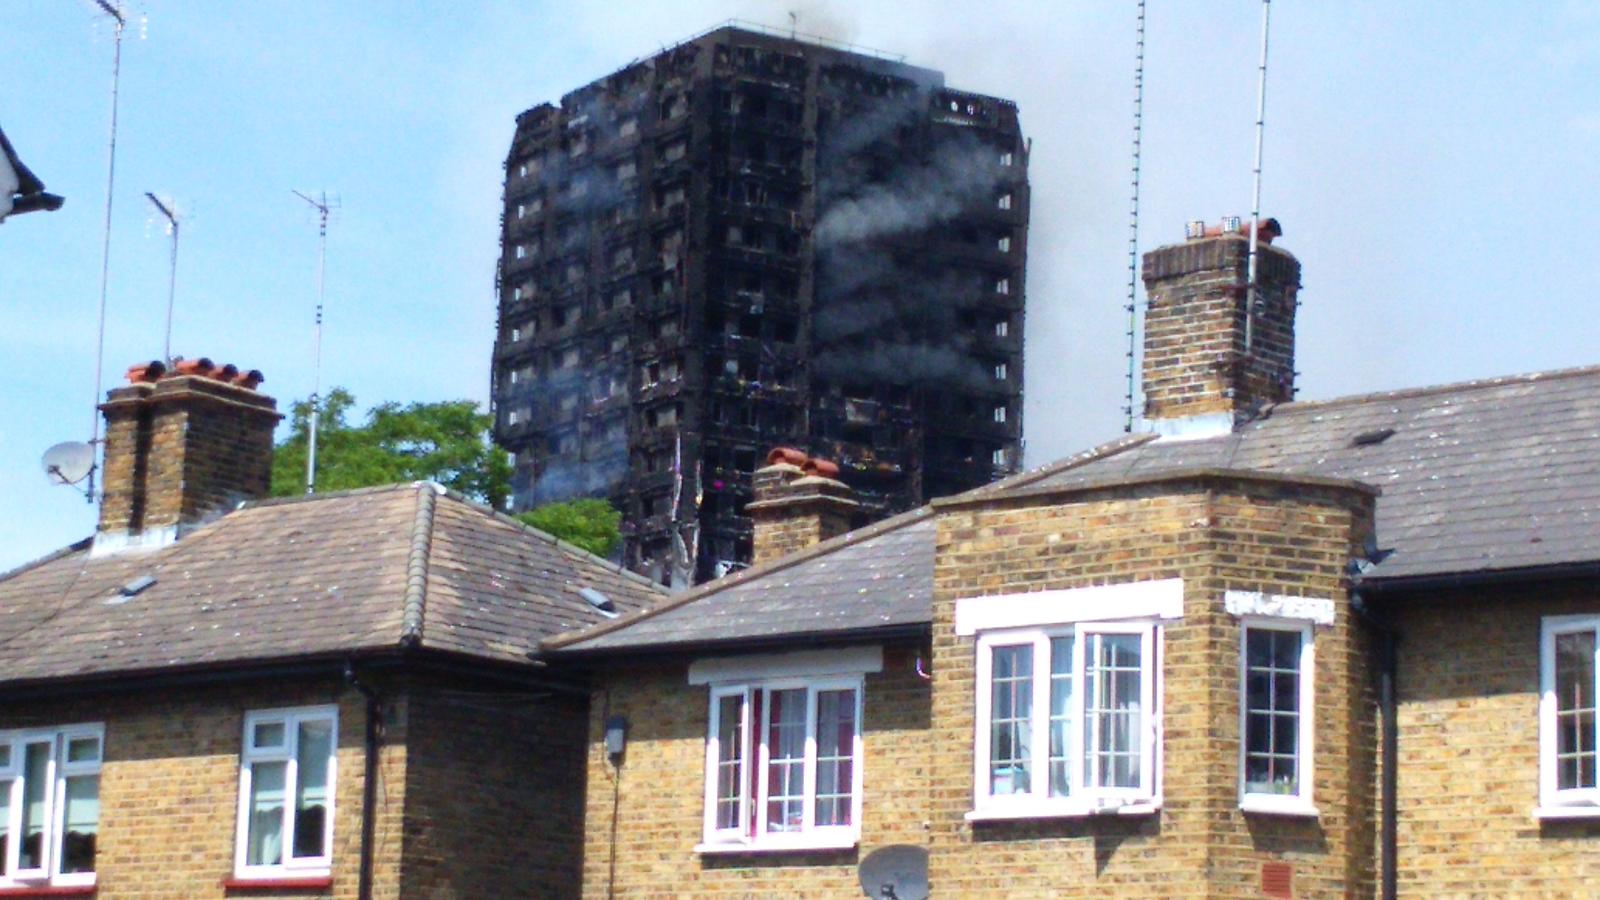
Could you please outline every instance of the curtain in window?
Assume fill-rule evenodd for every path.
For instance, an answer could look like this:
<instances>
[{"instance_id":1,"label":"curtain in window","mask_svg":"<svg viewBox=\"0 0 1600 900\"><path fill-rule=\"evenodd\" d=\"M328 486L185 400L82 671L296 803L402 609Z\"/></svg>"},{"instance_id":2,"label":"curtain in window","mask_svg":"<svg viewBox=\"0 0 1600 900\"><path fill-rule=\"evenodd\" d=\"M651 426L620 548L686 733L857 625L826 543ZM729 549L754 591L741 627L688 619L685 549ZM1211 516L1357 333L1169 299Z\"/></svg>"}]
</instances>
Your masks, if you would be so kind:
<instances>
[{"instance_id":1,"label":"curtain in window","mask_svg":"<svg viewBox=\"0 0 1600 900\"><path fill-rule=\"evenodd\" d=\"M994 647L992 658L991 689L990 794L997 795L1031 792L1033 647L1029 645Z\"/></svg>"},{"instance_id":2,"label":"curtain in window","mask_svg":"<svg viewBox=\"0 0 1600 900\"><path fill-rule=\"evenodd\" d=\"M722 696L718 702L718 746L716 800L716 828L720 830L740 827L741 792L743 765L743 695Z\"/></svg>"},{"instance_id":3,"label":"curtain in window","mask_svg":"<svg viewBox=\"0 0 1600 900\"><path fill-rule=\"evenodd\" d=\"M1141 727L1140 690L1141 636L1126 634L1095 634L1088 637L1086 669L1087 691L1085 698L1085 758L1087 783L1101 787L1140 788Z\"/></svg>"},{"instance_id":4,"label":"curtain in window","mask_svg":"<svg viewBox=\"0 0 1600 900\"><path fill-rule=\"evenodd\" d=\"M247 865L279 865L282 861L285 791L287 763L282 761L253 763L251 767L247 859Z\"/></svg>"},{"instance_id":5,"label":"curtain in window","mask_svg":"<svg viewBox=\"0 0 1600 900\"><path fill-rule=\"evenodd\" d=\"M803 826L804 804L804 762L806 735L806 714L807 690L802 688L769 691L770 712L768 741L767 828L769 832L800 831Z\"/></svg>"},{"instance_id":6,"label":"curtain in window","mask_svg":"<svg viewBox=\"0 0 1600 900\"><path fill-rule=\"evenodd\" d=\"M100 775L67 776L64 780L64 814L60 872L65 873L93 872L97 838L100 803L99 793Z\"/></svg>"},{"instance_id":7,"label":"curtain in window","mask_svg":"<svg viewBox=\"0 0 1600 900\"><path fill-rule=\"evenodd\" d=\"M855 729L855 692L851 690L830 690L817 692L817 722L816 805L814 820L816 826L849 825L851 820L853 741Z\"/></svg>"},{"instance_id":8,"label":"curtain in window","mask_svg":"<svg viewBox=\"0 0 1600 900\"><path fill-rule=\"evenodd\" d=\"M53 750L53 741L25 744L23 764L23 795L22 799L18 869L24 870L42 868L44 863L43 842L46 823L45 808L49 786L49 765Z\"/></svg>"},{"instance_id":9,"label":"curtain in window","mask_svg":"<svg viewBox=\"0 0 1600 900\"><path fill-rule=\"evenodd\" d=\"M1050 638L1051 667L1050 680L1049 760L1049 796L1069 796L1071 792L1069 754L1072 738L1072 709L1073 691L1072 674L1074 637Z\"/></svg>"}]
</instances>

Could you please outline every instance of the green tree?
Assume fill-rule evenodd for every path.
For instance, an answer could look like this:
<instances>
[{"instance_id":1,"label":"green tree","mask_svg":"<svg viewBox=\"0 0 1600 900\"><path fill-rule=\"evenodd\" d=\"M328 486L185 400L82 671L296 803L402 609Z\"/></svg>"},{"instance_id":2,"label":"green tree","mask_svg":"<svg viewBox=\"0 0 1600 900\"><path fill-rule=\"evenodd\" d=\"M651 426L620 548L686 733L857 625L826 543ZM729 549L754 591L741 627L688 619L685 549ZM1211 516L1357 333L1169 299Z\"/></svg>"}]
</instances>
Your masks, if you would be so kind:
<instances>
[{"instance_id":1,"label":"green tree","mask_svg":"<svg viewBox=\"0 0 1600 900\"><path fill-rule=\"evenodd\" d=\"M621 543L620 527L621 515L608 501L597 499L578 499L570 501L551 503L517 515L520 521L553 535L601 557L609 557Z\"/></svg>"},{"instance_id":2,"label":"green tree","mask_svg":"<svg viewBox=\"0 0 1600 900\"><path fill-rule=\"evenodd\" d=\"M369 411L364 424L352 425L349 420L356 401L346 389L333 388L324 400L318 426L316 487L320 492L429 479L495 508L503 508L510 489L511 463L507 453L490 442L488 432L492 420L470 401L378 405ZM273 496L289 496L304 493L310 402L303 399L292 404L290 435L275 448L271 487Z\"/></svg>"}]
</instances>

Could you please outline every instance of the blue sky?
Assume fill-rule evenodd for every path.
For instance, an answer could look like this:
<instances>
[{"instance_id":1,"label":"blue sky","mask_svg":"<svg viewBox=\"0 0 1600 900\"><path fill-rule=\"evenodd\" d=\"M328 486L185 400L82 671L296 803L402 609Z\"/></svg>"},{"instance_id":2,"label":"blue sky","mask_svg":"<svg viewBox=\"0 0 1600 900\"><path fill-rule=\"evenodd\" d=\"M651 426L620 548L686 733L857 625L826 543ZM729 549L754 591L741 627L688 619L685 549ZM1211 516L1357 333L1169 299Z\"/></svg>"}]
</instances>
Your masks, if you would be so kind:
<instances>
[{"instance_id":1,"label":"blue sky","mask_svg":"<svg viewBox=\"0 0 1600 900\"><path fill-rule=\"evenodd\" d=\"M951 86L1016 98L1033 146L1025 423L1027 464L1037 465L1121 433L1133 2L671 2L592 4L523 2L203 3L150 0L131 6L148 17L147 38L130 28L124 55L104 388L130 363L161 355L168 243L142 193L172 195L184 214L173 350L262 369L282 404L309 393L316 217L290 190L336 193L342 204L331 226L324 383L349 386L362 403L487 397L501 167L516 113L733 16L782 26L795 9L800 29L905 54L908 61L944 70ZM1264 205L1304 264L1299 356L1303 399L1600 362L1600 202L1600 6L1578 2L1326 3L1274 2ZM95 514L80 494L45 483L37 458L50 443L89 437L112 36L89 0L36 0L26 16L9 16L0 68L0 121L25 160L68 204L58 213L23 216L0 226L0 350L8 371L0 409L0 570L92 532ZM1248 213L1259 8L1254 0L1150 0L1141 245L1177 241L1185 220Z\"/></svg>"}]
</instances>

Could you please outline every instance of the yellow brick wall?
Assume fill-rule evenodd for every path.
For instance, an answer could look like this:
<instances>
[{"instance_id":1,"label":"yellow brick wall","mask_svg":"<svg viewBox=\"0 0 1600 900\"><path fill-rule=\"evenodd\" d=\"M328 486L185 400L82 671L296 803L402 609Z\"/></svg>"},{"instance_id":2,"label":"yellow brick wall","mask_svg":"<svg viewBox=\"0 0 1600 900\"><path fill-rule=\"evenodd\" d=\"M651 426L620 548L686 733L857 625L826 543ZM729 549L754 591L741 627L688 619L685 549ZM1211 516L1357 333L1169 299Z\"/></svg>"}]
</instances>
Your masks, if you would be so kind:
<instances>
[{"instance_id":1,"label":"yellow brick wall","mask_svg":"<svg viewBox=\"0 0 1600 900\"><path fill-rule=\"evenodd\" d=\"M337 703L339 708L332 891L273 892L274 898L353 898L357 896L365 703L361 696L335 680L320 684L177 688L56 701L14 702L0 706L0 728L45 727L87 722L105 723L97 861L97 896L111 900L197 900L235 895L221 885L233 872L243 718L249 710ZM398 898L398 857L405 783L404 710L402 703L388 732L395 743L384 750L375 835L378 852L374 897Z\"/></svg>"},{"instance_id":2,"label":"yellow brick wall","mask_svg":"<svg viewBox=\"0 0 1600 900\"><path fill-rule=\"evenodd\" d=\"M1399 702L1398 831L1399 892L1402 897L1592 897L1600 887L1600 821L1537 822L1531 814L1538 803L1538 715L1540 618L1549 615L1600 613L1600 587L1591 581L1483 588L1436 594L1387 606L1401 634L1397 681Z\"/></svg>"},{"instance_id":3,"label":"yellow brick wall","mask_svg":"<svg viewBox=\"0 0 1600 900\"><path fill-rule=\"evenodd\" d=\"M1342 580L1343 566L1368 529L1371 497L1358 491L1219 481L1203 485L1154 485L1060 501L1034 500L950 509L941 514L935 570L933 735L935 748L930 876L936 895L949 897L1174 896L1259 897L1261 863L1274 859L1293 863L1295 896L1341 896L1370 894L1372 881L1373 735L1369 681ZM1160 684L1165 703L1163 808L1158 815L970 823L962 817L972 806L975 640L954 634L953 613L956 598L1180 577L1185 580L1184 619L1166 627ZM1223 592L1229 588L1339 599L1336 625L1317 634L1314 800L1323 815L1316 821L1242 814L1237 807L1239 632L1237 622L1222 610Z\"/></svg>"},{"instance_id":4,"label":"yellow brick wall","mask_svg":"<svg viewBox=\"0 0 1600 900\"><path fill-rule=\"evenodd\" d=\"M603 674L590 711L583 897L860 897L856 868L861 855L886 844L926 844L925 818L931 792L927 685L915 672L916 659L926 648L904 645L885 648L883 672L866 677L863 719L864 762L861 775L865 810L859 851L700 856L692 848L702 840L705 752L709 707L708 688L687 684L687 659L646 666L614 666ZM627 753L620 767L610 765L601 740L607 715L624 715L629 721Z\"/></svg>"}]
</instances>

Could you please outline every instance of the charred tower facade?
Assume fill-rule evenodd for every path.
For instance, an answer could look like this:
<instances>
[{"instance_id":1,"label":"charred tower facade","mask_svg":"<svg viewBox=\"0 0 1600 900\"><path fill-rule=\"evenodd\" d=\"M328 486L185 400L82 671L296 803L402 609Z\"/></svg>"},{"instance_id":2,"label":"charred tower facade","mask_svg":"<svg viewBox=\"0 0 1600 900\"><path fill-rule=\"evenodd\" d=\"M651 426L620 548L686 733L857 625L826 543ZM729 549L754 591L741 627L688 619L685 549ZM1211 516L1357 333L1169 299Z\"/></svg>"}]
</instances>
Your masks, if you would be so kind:
<instances>
[{"instance_id":1,"label":"charred tower facade","mask_svg":"<svg viewBox=\"0 0 1600 900\"><path fill-rule=\"evenodd\" d=\"M837 461L871 519L1011 474L1020 464L1026 240L1028 217L1027 147L1013 102L947 89L939 72L831 46L730 27L714 30L520 115L507 163L492 387L496 440L515 456L514 505L519 509L578 496L608 497L624 511L628 565L664 580L703 580L751 559L751 476L771 447L788 444Z\"/></svg>"}]
</instances>

